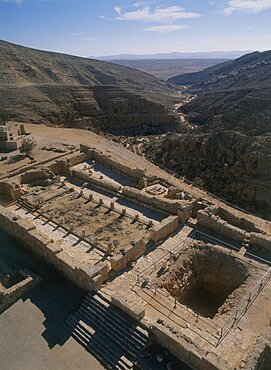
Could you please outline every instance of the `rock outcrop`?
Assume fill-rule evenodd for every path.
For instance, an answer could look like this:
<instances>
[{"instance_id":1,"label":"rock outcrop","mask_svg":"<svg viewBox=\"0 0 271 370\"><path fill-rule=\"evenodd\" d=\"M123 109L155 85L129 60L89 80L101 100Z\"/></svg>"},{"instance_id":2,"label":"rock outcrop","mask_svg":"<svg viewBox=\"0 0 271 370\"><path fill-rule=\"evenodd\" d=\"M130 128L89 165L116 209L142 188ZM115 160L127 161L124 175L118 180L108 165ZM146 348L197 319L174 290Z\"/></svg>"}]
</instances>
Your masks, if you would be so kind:
<instances>
[{"instance_id":1,"label":"rock outcrop","mask_svg":"<svg viewBox=\"0 0 271 370\"><path fill-rule=\"evenodd\" d=\"M251 210L256 209L268 217L270 217L271 204L271 143L270 136L261 136L254 138L236 132L226 131L216 133L188 134L172 134L163 139L145 145L145 152L147 156L194 181L212 192Z\"/></svg>"}]
</instances>

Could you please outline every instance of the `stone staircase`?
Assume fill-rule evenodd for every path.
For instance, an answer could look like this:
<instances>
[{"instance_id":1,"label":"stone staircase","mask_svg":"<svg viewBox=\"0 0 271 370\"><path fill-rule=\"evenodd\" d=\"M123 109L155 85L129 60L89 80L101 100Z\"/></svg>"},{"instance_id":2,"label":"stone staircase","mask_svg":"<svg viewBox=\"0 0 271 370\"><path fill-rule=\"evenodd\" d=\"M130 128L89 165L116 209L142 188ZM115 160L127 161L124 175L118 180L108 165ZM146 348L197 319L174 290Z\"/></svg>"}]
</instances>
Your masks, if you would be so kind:
<instances>
[{"instance_id":1,"label":"stone staircase","mask_svg":"<svg viewBox=\"0 0 271 370\"><path fill-rule=\"evenodd\" d=\"M94 295L89 294L85 297L79 309L67 318L65 324L66 328L71 332L72 336L90 352L108 369L132 369L137 368L147 370L155 370L159 369L159 365L147 353L146 348L150 341L149 333L136 321L112 305L108 299L99 292Z\"/></svg>"}]
</instances>

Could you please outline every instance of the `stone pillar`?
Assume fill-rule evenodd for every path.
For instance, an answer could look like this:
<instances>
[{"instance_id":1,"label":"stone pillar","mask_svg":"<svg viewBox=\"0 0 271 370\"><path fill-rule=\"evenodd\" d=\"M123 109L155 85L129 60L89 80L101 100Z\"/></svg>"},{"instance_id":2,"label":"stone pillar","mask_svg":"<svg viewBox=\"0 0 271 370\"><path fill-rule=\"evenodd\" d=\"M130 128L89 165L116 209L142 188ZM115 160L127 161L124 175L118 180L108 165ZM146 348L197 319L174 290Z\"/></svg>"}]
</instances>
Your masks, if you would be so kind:
<instances>
[{"instance_id":1,"label":"stone pillar","mask_svg":"<svg viewBox=\"0 0 271 370\"><path fill-rule=\"evenodd\" d=\"M139 214L135 214L134 219L135 221L139 221Z\"/></svg>"}]
</instances>

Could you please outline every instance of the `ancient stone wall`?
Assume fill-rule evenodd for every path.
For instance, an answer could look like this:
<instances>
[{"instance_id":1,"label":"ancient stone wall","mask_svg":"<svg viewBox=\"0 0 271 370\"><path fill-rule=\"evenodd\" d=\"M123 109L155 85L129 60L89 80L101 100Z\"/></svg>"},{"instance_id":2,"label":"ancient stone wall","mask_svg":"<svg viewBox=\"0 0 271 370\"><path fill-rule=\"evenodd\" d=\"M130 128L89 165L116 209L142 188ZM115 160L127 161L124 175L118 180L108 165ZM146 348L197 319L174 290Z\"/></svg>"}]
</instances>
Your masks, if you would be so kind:
<instances>
[{"instance_id":1,"label":"ancient stone wall","mask_svg":"<svg viewBox=\"0 0 271 370\"><path fill-rule=\"evenodd\" d=\"M186 220L190 217L192 213L192 209L188 201L183 201L172 200L160 197L156 197L148 194L137 189L126 186L122 190L122 194L127 197L135 200L140 203L148 206L149 208L161 210L168 214L172 214L179 215L180 219L182 222Z\"/></svg>"},{"instance_id":2,"label":"ancient stone wall","mask_svg":"<svg viewBox=\"0 0 271 370\"><path fill-rule=\"evenodd\" d=\"M119 254L113 256L110 261L111 263L111 267L113 271L119 271L123 270L133 261L137 260L141 255L145 253L147 240L143 238L142 238L129 245L125 248L124 247L123 253L117 253Z\"/></svg>"},{"instance_id":3,"label":"ancient stone wall","mask_svg":"<svg viewBox=\"0 0 271 370\"><path fill-rule=\"evenodd\" d=\"M93 290L95 287L95 283L93 279L97 276L99 276L102 283L108 278L108 266L106 262L101 262L94 266L87 263L82 264L76 259L70 256L65 250L65 241L53 241L46 235L35 227L33 223L25 220L16 215L0 205L0 228L16 239L30 249L33 253L54 266L66 277L81 288L87 290Z\"/></svg>"},{"instance_id":4,"label":"ancient stone wall","mask_svg":"<svg viewBox=\"0 0 271 370\"><path fill-rule=\"evenodd\" d=\"M17 199L23 194L21 190L19 185L9 180L4 180L0 182L0 194L3 194L8 196L12 199L15 200Z\"/></svg>"},{"instance_id":5,"label":"ancient stone wall","mask_svg":"<svg viewBox=\"0 0 271 370\"><path fill-rule=\"evenodd\" d=\"M57 175L64 174L69 174L69 168L78 164L85 161L86 159L86 154L84 153L73 153L63 159L60 159L56 160L48 165L48 169L52 171L53 173Z\"/></svg>"},{"instance_id":6,"label":"ancient stone wall","mask_svg":"<svg viewBox=\"0 0 271 370\"><path fill-rule=\"evenodd\" d=\"M139 179L144 175L144 171L138 168L129 166L119 162L113 159L110 154L105 154L101 152L94 148L87 145L81 144L80 146L80 150L87 155L87 157L105 165L107 167L111 167L118 172L123 174L130 178L138 180Z\"/></svg>"},{"instance_id":7,"label":"ancient stone wall","mask_svg":"<svg viewBox=\"0 0 271 370\"><path fill-rule=\"evenodd\" d=\"M25 277L24 279L16 284L0 293L0 312L7 308L8 307L16 301L29 289L33 287L39 282L41 281L41 277L35 274L29 272L29 274L24 272L24 270L20 270L19 273Z\"/></svg>"},{"instance_id":8,"label":"ancient stone wall","mask_svg":"<svg viewBox=\"0 0 271 370\"><path fill-rule=\"evenodd\" d=\"M256 245L265 249L271 252L271 236L265 235L266 234L255 233L251 233L250 236L249 241L251 245Z\"/></svg>"},{"instance_id":9,"label":"ancient stone wall","mask_svg":"<svg viewBox=\"0 0 271 370\"><path fill-rule=\"evenodd\" d=\"M72 176L76 177L83 180L91 183L98 187L101 187L113 192L118 192L121 190L121 186L109 180L102 178L96 178L89 173L85 171L81 170L75 170L71 169L71 172Z\"/></svg>"},{"instance_id":10,"label":"ancient stone wall","mask_svg":"<svg viewBox=\"0 0 271 370\"><path fill-rule=\"evenodd\" d=\"M47 168L37 168L39 169L35 169L28 171L27 171L21 175L21 184L29 184L37 186L45 186L58 182L58 178L57 177L52 171Z\"/></svg>"},{"instance_id":11,"label":"ancient stone wall","mask_svg":"<svg viewBox=\"0 0 271 370\"><path fill-rule=\"evenodd\" d=\"M160 225L154 226L151 230L151 240L155 242L162 240L169 236L171 234L178 228L179 224L179 220L178 216L170 216L161 221Z\"/></svg>"},{"instance_id":12,"label":"ancient stone wall","mask_svg":"<svg viewBox=\"0 0 271 370\"><path fill-rule=\"evenodd\" d=\"M242 242L249 238L249 234L245 231L240 229L230 224L223 220L218 216L213 214L210 210L206 209L208 210L201 210L197 212L197 219L199 224L227 237L228 238L237 240Z\"/></svg>"},{"instance_id":13,"label":"ancient stone wall","mask_svg":"<svg viewBox=\"0 0 271 370\"><path fill-rule=\"evenodd\" d=\"M123 311L127 313L130 316L139 321L140 320L145 316L145 310L144 306L145 302L139 297L135 299L127 298L127 295L126 295L121 292L120 292L116 295L112 296L111 300L112 304L118 307Z\"/></svg>"},{"instance_id":14,"label":"ancient stone wall","mask_svg":"<svg viewBox=\"0 0 271 370\"><path fill-rule=\"evenodd\" d=\"M243 217L239 217L234 214L231 212L223 208L217 207L211 207L210 209L212 210L213 214L218 216L225 221L230 224L234 226L244 230L248 232L260 232L260 229L257 228L254 223L248 220Z\"/></svg>"},{"instance_id":15,"label":"ancient stone wall","mask_svg":"<svg viewBox=\"0 0 271 370\"><path fill-rule=\"evenodd\" d=\"M193 369L208 370L218 370L216 369L232 370L224 363L222 363L217 366L212 365L205 357L205 352L196 347L196 344L193 344L184 334L180 335L175 328L172 328L164 322L160 322L155 325L151 327L155 338L157 342L167 349L178 358L179 358L189 366ZM212 358L212 363L219 360L216 358ZM210 352L209 357L214 357L211 354Z\"/></svg>"}]
</instances>

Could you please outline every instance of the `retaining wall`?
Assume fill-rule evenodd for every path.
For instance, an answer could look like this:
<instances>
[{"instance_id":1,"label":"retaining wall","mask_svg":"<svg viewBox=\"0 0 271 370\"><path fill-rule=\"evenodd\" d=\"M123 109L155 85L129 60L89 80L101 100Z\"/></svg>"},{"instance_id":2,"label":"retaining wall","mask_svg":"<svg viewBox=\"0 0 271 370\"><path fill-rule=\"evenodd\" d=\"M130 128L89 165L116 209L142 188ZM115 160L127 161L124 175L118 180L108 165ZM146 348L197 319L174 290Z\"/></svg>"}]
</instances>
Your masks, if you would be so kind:
<instances>
[{"instance_id":1,"label":"retaining wall","mask_svg":"<svg viewBox=\"0 0 271 370\"><path fill-rule=\"evenodd\" d=\"M261 247L271 252L271 236L266 235L264 234L256 233L252 233L251 232L249 241L252 246L254 244Z\"/></svg>"},{"instance_id":2,"label":"retaining wall","mask_svg":"<svg viewBox=\"0 0 271 370\"><path fill-rule=\"evenodd\" d=\"M147 240L143 238L131 244L124 248L123 253L117 253L119 254L113 256L110 260L111 263L111 267L113 271L120 271L125 269L131 262L136 260L142 255L146 252L146 246Z\"/></svg>"},{"instance_id":3,"label":"retaining wall","mask_svg":"<svg viewBox=\"0 0 271 370\"><path fill-rule=\"evenodd\" d=\"M55 267L66 277L81 288L87 290L95 290L97 281L97 277L94 281L95 276L100 276L100 283L102 283L108 278L108 266L106 262L100 262L94 266L87 263L82 264L76 259L68 254L65 250L65 242L60 240L58 242L51 239L45 234L36 228L32 222L27 221L1 206L0 207L0 228L30 249L33 253Z\"/></svg>"},{"instance_id":4,"label":"retaining wall","mask_svg":"<svg viewBox=\"0 0 271 370\"><path fill-rule=\"evenodd\" d=\"M111 167L117 171L125 175L130 178L138 180L139 179L144 175L144 170L140 169L136 167L131 167L119 162L112 158L110 154L105 154L98 150L93 147L87 145L81 144L80 146L80 150L87 155L88 158L97 161L102 164L103 164L107 167Z\"/></svg>"},{"instance_id":5,"label":"retaining wall","mask_svg":"<svg viewBox=\"0 0 271 370\"><path fill-rule=\"evenodd\" d=\"M246 232L230 224L223 220L218 216L213 214L210 210L201 210L197 212L197 217L198 223L228 238L234 239L243 242L247 239L249 238L249 233Z\"/></svg>"}]
</instances>

